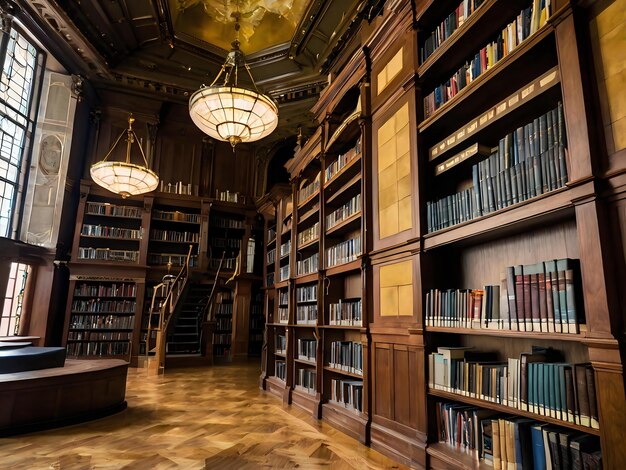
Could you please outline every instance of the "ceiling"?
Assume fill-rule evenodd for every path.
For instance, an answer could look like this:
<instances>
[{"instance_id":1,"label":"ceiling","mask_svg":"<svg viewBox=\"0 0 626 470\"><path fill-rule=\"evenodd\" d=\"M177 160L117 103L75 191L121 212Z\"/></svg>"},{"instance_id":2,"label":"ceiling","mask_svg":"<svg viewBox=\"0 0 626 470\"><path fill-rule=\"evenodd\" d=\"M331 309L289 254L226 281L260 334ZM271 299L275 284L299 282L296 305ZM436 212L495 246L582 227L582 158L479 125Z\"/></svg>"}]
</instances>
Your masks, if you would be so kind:
<instances>
[{"instance_id":1,"label":"ceiling","mask_svg":"<svg viewBox=\"0 0 626 470\"><path fill-rule=\"evenodd\" d=\"M294 133L299 125L307 127L313 124L308 112L326 82L325 61L337 52L337 43L345 44L346 35L354 33L354 25L385 2L381 0L62 0L15 0L50 36L52 41L62 42L65 49L72 52L74 62L82 74L98 87L125 87L145 93L160 95L167 100L185 102L190 94L202 85L211 83L221 67L235 37L235 14L239 12L241 28L239 40L258 86L280 104L281 130L274 138Z\"/></svg>"}]
</instances>

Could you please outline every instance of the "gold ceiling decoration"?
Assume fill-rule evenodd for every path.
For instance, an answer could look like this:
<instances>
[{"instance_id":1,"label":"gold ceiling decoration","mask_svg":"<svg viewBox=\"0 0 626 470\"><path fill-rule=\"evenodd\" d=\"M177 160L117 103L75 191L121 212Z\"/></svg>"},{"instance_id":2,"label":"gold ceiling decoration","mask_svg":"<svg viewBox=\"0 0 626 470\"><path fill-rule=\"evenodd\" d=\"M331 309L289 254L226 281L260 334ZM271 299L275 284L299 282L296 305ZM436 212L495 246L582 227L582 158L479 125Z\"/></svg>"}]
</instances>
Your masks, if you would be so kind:
<instances>
[{"instance_id":1,"label":"gold ceiling decoration","mask_svg":"<svg viewBox=\"0 0 626 470\"><path fill-rule=\"evenodd\" d=\"M254 53L267 48L290 41L306 9L308 0L169 0L174 30L218 46L226 50L230 49L229 34L232 29L235 14L239 15L241 47L249 53Z\"/></svg>"}]
</instances>

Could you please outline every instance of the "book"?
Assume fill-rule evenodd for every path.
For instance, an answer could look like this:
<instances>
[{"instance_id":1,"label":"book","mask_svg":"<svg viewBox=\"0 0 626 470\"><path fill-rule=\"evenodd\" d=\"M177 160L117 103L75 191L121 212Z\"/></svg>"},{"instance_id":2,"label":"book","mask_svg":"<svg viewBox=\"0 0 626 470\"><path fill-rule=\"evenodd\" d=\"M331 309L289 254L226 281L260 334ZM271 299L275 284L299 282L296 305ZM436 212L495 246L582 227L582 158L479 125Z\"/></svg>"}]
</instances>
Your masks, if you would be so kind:
<instances>
[{"instance_id":1,"label":"book","mask_svg":"<svg viewBox=\"0 0 626 470\"><path fill-rule=\"evenodd\" d=\"M590 424L592 428L599 429L599 423L597 406L596 397L595 384L595 380L593 368L591 364L587 364L585 367L585 371L587 388L587 393L589 404Z\"/></svg>"},{"instance_id":2,"label":"book","mask_svg":"<svg viewBox=\"0 0 626 470\"><path fill-rule=\"evenodd\" d=\"M536 424L531 427L531 433L533 449L532 453L533 459L533 470L545 470L548 468L551 470L551 467L546 467L546 450L544 446L544 442L542 428L547 425L540 424Z\"/></svg>"}]
</instances>

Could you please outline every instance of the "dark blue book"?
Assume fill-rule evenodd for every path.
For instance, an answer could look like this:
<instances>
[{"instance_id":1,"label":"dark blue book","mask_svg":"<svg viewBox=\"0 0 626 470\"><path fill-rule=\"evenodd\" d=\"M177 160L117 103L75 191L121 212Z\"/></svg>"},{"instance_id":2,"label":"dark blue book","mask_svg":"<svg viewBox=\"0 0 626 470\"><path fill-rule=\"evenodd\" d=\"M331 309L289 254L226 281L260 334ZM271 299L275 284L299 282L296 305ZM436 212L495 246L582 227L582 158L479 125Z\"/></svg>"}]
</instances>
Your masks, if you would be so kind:
<instances>
[{"instance_id":1,"label":"dark blue book","mask_svg":"<svg viewBox=\"0 0 626 470\"><path fill-rule=\"evenodd\" d=\"M538 424L531 427L531 434L533 453L532 451L533 459L533 470L546 470L546 460L543 436L542 427L546 425Z\"/></svg>"}]
</instances>

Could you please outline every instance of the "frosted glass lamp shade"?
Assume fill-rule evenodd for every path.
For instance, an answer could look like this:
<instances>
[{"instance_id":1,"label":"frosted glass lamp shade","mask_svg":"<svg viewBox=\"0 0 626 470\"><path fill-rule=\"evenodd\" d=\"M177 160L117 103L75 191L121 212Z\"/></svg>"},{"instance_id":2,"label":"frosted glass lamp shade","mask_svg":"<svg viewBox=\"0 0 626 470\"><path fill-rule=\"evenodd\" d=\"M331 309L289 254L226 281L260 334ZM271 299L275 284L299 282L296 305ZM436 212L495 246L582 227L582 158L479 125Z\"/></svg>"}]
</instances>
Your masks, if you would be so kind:
<instances>
[{"instance_id":1,"label":"frosted glass lamp shade","mask_svg":"<svg viewBox=\"0 0 626 470\"><path fill-rule=\"evenodd\" d=\"M248 89L232 86L213 86L201 88L190 97L189 110L191 118L198 128L208 135L216 139L230 142L233 147L238 143L257 141L269 135L276 129L278 122L278 108L274 101L267 96Z\"/></svg>"},{"instance_id":2,"label":"frosted glass lamp shade","mask_svg":"<svg viewBox=\"0 0 626 470\"><path fill-rule=\"evenodd\" d=\"M138 195L153 191L157 188L159 182L159 178L156 173L145 167L130 163L124 162L101 161L91 166L90 173L92 178L96 184L110 191L118 194L125 198L131 196Z\"/></svg>"}]
</instances>

